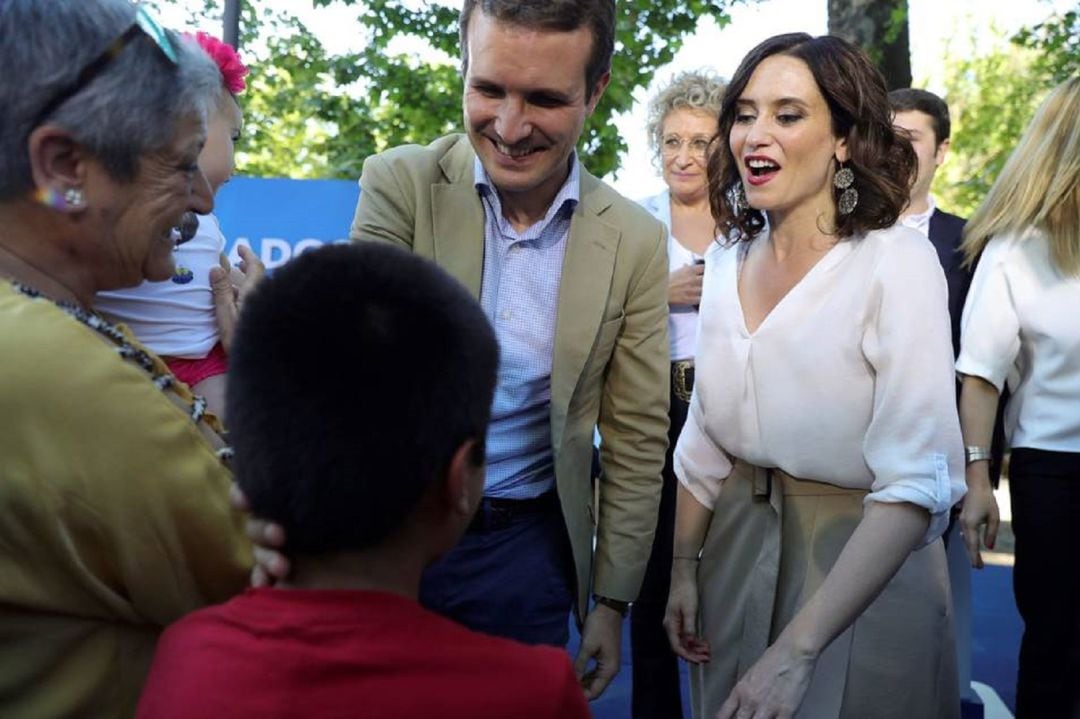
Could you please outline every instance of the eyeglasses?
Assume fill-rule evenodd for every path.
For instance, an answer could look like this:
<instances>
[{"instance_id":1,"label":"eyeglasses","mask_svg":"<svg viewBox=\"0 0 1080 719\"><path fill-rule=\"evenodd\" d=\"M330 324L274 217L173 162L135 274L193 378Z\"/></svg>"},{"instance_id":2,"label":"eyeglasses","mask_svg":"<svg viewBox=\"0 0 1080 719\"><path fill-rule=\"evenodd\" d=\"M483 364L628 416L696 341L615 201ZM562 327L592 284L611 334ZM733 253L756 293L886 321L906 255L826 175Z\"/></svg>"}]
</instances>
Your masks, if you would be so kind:
<instances>
[{"instance_id":1,"label":"eyeglasses","mask_svg":"<svg viewBox=\"0 0 1080 719\"><path fill-rule=\"evenodd\" d=\"M44 106L35 119L34 127L38 126L64 103L88 85L137 37L144 36L150 39L160 50L166 59L174 66L179 64L178 49L173 39L168 33L149 13L144 6L140 5L136 9L135 22L106 47L104 51L83 68L72 83L62 89Z\"/></svg>"},{"instance_id":2,"label":"eyeglasses","mask_svg":"<svg viewBox=\"0 0 1080 719\"><path fill-rule=\"evenodd\" d=\"M697 157L704 157L711 143L711 138L700 136L684 139L677 135L667 135L662 138L661 149L661 153L666 156L674 156L678 154L684 146L687 146L691 155Z\"/></svg>"}]
</instances>

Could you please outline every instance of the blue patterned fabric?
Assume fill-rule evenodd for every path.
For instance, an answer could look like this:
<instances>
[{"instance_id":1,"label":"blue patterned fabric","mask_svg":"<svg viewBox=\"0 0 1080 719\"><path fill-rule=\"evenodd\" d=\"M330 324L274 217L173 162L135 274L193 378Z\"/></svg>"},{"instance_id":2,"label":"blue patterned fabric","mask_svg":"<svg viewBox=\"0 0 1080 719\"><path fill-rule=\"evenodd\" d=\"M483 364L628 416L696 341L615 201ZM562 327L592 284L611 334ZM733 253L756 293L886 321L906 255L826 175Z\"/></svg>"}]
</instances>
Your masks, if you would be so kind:
<instances>
[{"instance_id":1,"label":"blue patterned fabric","mask_svg":"<svg viewBox=\"0 0 1080 719\"><path fill-rule=\"evenodd\" d=\"M573 154L569 176L541 221L519 233L503 215L499 197L479 160L475 164L476 188L482 200L485 216L485 238L480 304L494 327L500 346L500 364L487 441L486 496L521 500L538 496L554 487L554 460L550 429L551 372L562 267L572 216L580 197L580 169Z\"/></svg>"}]
</instances>

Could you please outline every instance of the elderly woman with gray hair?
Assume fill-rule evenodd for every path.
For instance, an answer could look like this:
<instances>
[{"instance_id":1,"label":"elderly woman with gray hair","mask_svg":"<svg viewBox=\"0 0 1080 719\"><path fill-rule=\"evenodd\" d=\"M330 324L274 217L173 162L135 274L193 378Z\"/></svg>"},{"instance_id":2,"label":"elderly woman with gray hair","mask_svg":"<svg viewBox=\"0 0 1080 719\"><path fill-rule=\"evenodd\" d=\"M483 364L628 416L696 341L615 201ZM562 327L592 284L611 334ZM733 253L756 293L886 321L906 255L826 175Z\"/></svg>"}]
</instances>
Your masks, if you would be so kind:
<instances>
[{"instance_id":1,"label":"elderly woman with gray hair","mask_svg":"<svg viewBox=\"0 0 1080 719\"><path fill-rule=\"evenodd\" d=\"M676 480L672 467L672 453L686 418L693 382L697 324L697 306L701 298L704 255L715 239L715 224L709 206L706 166L706 153L716 130L724 85L720 78L707 72L685 72L673 78L649 101L647 135L667 189L639 203L668 227L669 283L668 295L671 380L669 443L663 474L663 486L657 529L642 588L632 609L631 634L633 676L632 715L636 719L682 717L678 661L669 644L663 625L672 562Z\"/></svg>"},{"instance_id":2,"label":"elderly woman with gray hair","mask_svg":"<svg viewBox=\"0 0 1080 719\"><path fill-rule=\"evenodd\" d=\"M196 161L206 137L206 111L221 90L218 67L196 46L186 43L126 0L5 0L0 6L0 65L9 81L0 84L0 406L6 419L0 445L0 716L131 716L161 628L192 609L228 598L245 587L251 549L242 531L243 518L229 507L230 471L223 465L221 426L200 401L121 325L110 324L93 311L95 293L172 276L173 229L186 212L210 212L213 198Z\"/></svg>"}]
</instances>

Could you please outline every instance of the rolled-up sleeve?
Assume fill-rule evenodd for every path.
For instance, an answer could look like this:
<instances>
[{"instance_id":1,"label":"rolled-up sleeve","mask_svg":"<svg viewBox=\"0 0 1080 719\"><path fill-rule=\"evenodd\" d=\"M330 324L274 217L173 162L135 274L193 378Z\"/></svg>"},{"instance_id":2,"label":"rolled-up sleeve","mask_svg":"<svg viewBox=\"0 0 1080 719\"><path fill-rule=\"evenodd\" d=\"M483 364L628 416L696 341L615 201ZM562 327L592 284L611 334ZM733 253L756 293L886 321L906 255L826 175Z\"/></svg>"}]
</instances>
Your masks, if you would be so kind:
<instances>
[{"instance_id":1,"label":"rolled-up sleeve","mask_svg":"<svg viewBox=\"0 0 1080 719\"><path fill-rule=\"evenodd\" d=\"M686 420L677 442L673 460L673 469L680 483L704 506L711 510L714 506L724 480L732 470L731 460L706 433L704 417L699 392L694 392Z\"/></svg>"},{"instance_id":2,"label":"rolled-up sleeve","mask_svg":"<svg viewBox=\"0 0 1080 719\"><path fill-rule=\"evenodd\" d=\"M951 507L965 495L962 442L956 405L946 281L930 243L899 242L882 260L875 275L862 350L875 375L872 416L863 443L864 459L874 478L866 502L906 502L925 508L932 517L923 545L944 533Z\"/></svg>"},{"instance_id":3,"label":"rolled-up sleeve","mask_svg":"<svg viewBox=\"0 0 1080 719\"><path fill-rule=\"evenodd\" d=\"M961 374L979 377L991 383L1001 392L1020 351L1020 324L1005 271L1003 261L1009 246L999 240L989 243L975 272L963 311L961 325L961 352L956 364L956 371Z\"/></svg>"}]
</instances>

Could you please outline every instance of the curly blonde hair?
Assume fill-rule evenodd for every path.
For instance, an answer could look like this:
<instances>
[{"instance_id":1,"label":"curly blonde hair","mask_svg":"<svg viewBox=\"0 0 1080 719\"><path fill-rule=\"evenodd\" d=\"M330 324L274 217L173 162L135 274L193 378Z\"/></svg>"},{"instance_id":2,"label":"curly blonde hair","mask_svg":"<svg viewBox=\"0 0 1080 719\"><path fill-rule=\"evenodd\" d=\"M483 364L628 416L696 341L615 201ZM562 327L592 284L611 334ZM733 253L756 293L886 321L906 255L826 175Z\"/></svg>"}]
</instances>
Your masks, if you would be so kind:
<instances>
[{"instance_id":1,"label":"curly blonde hair","mask_svg":"<svg viewBox=\"0 0 1080 719\"><path fill-rule=\"evenodd\" d=\"M717 75L705 70L686 71L672 77L670 81L658 91L648 104L648 118L646 130L654 161L658 163L665 119L673 110L684 109L706 113L715 118L719 116L723 94L726 88L724 80Z\"/></svg>"}]
</instances>

